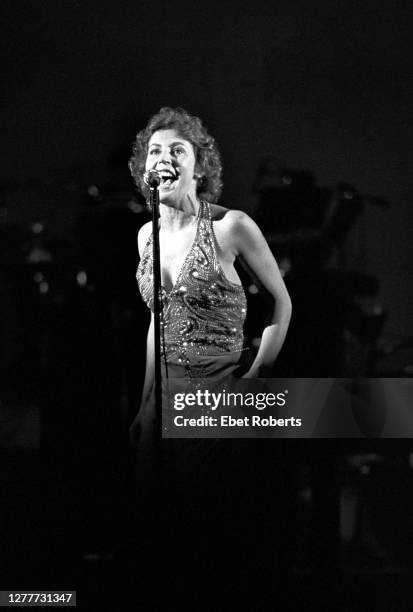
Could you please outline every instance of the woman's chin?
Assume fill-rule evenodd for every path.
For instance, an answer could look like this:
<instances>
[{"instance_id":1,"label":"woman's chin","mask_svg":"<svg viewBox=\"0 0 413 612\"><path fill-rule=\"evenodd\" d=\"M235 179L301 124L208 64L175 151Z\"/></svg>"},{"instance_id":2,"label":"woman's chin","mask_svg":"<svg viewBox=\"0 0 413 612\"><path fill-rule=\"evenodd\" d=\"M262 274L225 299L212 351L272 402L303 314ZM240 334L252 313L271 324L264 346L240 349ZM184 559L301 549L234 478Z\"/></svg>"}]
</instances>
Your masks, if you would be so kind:
<instances>
[{"instance_id":1,"label":"woman's chin","mask_svg":"<svg viewBox=\"0 0 413 612\"><path fill-rule=\"evenodd\" d=\"M159 193L162 194L168 194L174 192L176 187L175 183L166 184L166 185L161 183L161 184L159 187Z\"/></svg>"},{"instance_id":2,"label":"woman's chin","mask_svg":"<svg viewBox=\"0 0 413 612\"><path fill-rule=\"evenodd\" d=\"M184 208L188 206L188 201L196 200L196 193L192 194L191 191L187 192L181 189L180 190L169 187L170 188L159 188L159 199L160 203L166 205L166 206Z\"/></svg>"},{"instance_id":3,"label":"woman's chin","mask_svg":"<svg viewBox=\"0 0 413 612\"><path fill-rule=\"evenodd\" d=\"M177 207L177 203L175 198L172 197L168 194L160 194L160 198L159 200L160 204L164 205L168 207L175 208Z\"/></svg>"},{"instance_id":4,"label":"woman's chin","mask_svg":"<svg viewBox=\"0 0 413 612\"><path fill-rule=\"evenodd\" d=\"M159 198L161 203L165 203L168 201L173 201L174 197L175 190L175 186L173 184L171 185L165 186L161 185L159 189Z\"/></svg>"}]
</instances>

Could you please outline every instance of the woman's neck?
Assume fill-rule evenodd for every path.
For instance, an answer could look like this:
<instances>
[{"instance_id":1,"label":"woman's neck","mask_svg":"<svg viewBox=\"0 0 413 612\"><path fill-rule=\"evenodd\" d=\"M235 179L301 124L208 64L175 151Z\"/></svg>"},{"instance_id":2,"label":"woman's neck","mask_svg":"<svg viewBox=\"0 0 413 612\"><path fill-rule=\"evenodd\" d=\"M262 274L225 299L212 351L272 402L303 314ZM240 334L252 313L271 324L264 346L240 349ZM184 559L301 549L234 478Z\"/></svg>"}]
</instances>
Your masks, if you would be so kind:
<instances>
[{"instance_id":1,"label":"woman's neck","mask_svg":"<svg viewBox=\"0 0 413 612\"><path fill-rule=\"evenodd\" d=\"M182 207L175 207L160 203L160 210L161 226L163 230L172 231L176 231L181 230L190 225L191 225L198 216L200 206L200 202L196 199L188 196Z\"/></svg>"}]
</instances>

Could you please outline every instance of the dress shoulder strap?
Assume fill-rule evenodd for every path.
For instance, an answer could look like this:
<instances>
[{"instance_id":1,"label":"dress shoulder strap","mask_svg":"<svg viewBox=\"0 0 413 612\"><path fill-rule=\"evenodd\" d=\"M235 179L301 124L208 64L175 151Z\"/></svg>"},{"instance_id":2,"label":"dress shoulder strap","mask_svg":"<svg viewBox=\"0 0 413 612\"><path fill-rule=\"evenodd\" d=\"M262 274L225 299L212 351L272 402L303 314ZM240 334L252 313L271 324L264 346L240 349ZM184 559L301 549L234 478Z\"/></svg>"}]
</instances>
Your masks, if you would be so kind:
<instances>
[{"instance_id":1,"label":"dress shoulder strap","mask_svg":"<svg viewBox=\"0 0 413 612\"><path fill-rule=\"evenodd\" d=\"M211 210L209 202L202 200L201 203L200 217L205 220L211 225L212 223L212 219Z\"/></svg>"}]
</instances>

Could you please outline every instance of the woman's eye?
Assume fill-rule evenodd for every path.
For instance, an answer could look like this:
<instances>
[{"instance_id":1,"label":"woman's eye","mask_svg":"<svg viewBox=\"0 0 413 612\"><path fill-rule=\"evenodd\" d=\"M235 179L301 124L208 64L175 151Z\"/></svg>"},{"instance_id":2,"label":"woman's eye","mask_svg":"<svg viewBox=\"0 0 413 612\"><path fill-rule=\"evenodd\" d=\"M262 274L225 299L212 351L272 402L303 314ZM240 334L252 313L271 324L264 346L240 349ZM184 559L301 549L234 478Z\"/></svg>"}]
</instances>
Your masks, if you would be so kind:
<instances>
[{"instance_id":1,"label":"woman's eye","mask_svg":"<svg viewBox=\"0 0 413 612\"><path fill-rule=\"evenodd\" d=\"M186 153L185 152L185 150L183 148L179 147L180 148L176 148L173 150L174 154L178 155Z\"/></svg>"},{"instance_id":2,"label":"woman's eye","mask_svg":"<svg viewBox=\"0 0 413 612\"><path fill-rule=\"evenodd\" d=\"M159 149L152 149L149 153L149 155L154 155L159 154Z\"/></svg>"}]
</instances>

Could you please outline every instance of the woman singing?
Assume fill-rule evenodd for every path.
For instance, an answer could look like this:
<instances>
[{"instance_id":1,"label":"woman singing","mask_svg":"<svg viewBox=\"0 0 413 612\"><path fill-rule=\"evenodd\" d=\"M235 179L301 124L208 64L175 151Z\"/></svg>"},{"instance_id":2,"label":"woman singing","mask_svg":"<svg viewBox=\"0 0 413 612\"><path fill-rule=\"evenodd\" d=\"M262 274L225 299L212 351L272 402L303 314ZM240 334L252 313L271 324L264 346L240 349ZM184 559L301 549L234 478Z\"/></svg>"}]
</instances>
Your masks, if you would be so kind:
<instances>
[{"instance_id":1,"label":"woman singing","mask_svg":"<svg viewBox=\"0 0 413 612\"><path fill-rule=\"evenodd\" d=\"M148 197L148 188L143 179L145 171L156 170L163 176L159 188L160 210L160 247L162 294L162 327L163 375L172 378L211 378L217 381L231 375L251 378L265 376L273 364L284 342L291 314L291 302L276 262L259 228L245 213L216 205L221 189L221 161L215 142L199 120L182 109L162 108L137 136L129 166L138 188ZM147 363L141 407L131 429L132 440L137 442L137 473L141 518L137 520L139 549L145 566L152 567L148 560L157 548L153 543L154 534L161 532L163 580L169 580L168 594L183 589L180 600L188 596L207 575L206 592L202 587L202 601L208 596L214 602L233 587L237 592L256 577L255 598L262 588L262 581L272 585L273 575L265 577L273 567L263 563L267 550L274 558L272 530L286 523L277 520L280 504L271 502L278 472L285 475L282 460L275 454L279 445L243 445L240 440L227 440L221 445L219 440L166 440L172 442L160 473L153 468L154 404L154 338L152 317L147 339ZM247 370L241 360L245 353L243 327L246 314L246 297L234 264L236 258L241 258L272 299L272 308L258 352ZM138 243L140 257L137 278L142 297L152 311L154 303L152 269L152 226L148 223L139 230ZM148 539L146 550L142 553L142 540ZM208 558L213 558L213 564L208 566Z\"/></svg>"},{"instance_id":2,"label":"woman singing","mask_svg":"<svg viewBox=\"0 0 413 612\"><path fill-rule=\"evenodd\" d=\"M262 377L269 371L284 342L291 314L291 301L276 262L258 226L244 212L228 209L215 203L220 195L222 166L217 146L198 118L190 115L184 110L165 107L151 118L146 128L137 135L129 168L139 189L147 197L149 191L143 179L145 171L155 169L163 176L159 189L160 211L160 229L159 233L163 308L162 313L162 329L165 374L172 378L223 378L235 372L239 367L244 345L243 326L246 315L246 297L234 264L236 258L242 259L272 299L272 311L263 332L260 347L244 377ZM148 307L153 311L152 246L152 223L148 222L139 230L138 239L140 259L137 275L140 292ZM154 377L153 314L147 337L147 361L141 408L148 404L153 390Z\"/></svg>"}]
</instances>

